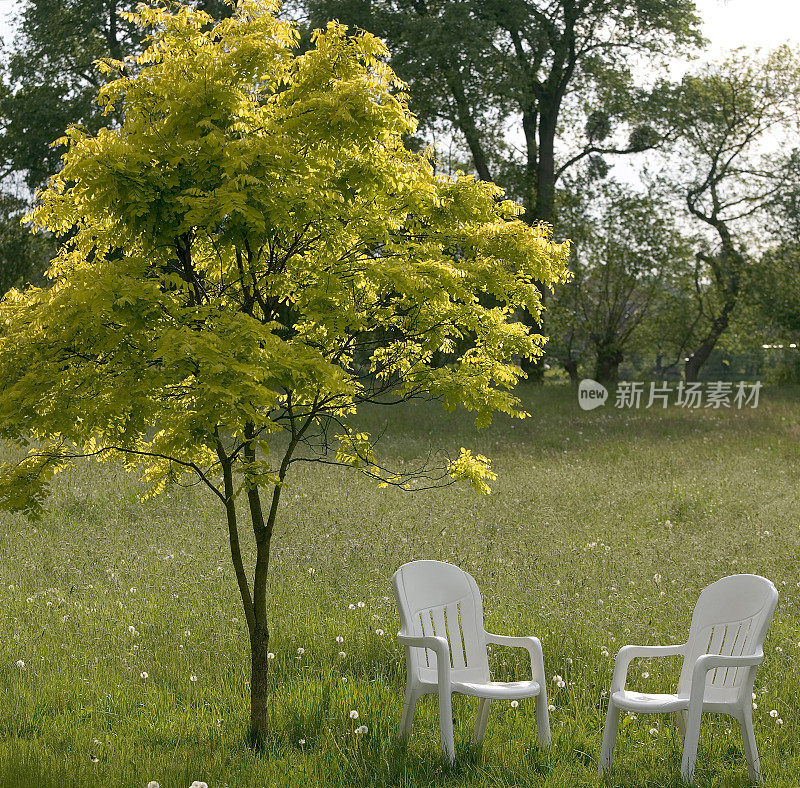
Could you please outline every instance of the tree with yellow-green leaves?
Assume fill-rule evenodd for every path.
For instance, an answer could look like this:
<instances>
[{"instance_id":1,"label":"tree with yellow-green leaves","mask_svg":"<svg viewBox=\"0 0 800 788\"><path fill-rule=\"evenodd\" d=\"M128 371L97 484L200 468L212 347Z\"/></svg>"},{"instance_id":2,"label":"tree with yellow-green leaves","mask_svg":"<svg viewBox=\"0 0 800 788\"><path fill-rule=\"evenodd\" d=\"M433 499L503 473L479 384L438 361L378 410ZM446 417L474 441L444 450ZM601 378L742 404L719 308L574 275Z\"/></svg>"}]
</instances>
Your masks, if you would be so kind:
<instances>
[{"instance_id":1,"label":"tree with yellow-green leaves","mask_svg":"<svg viewBox=\"0 0 800 788\"><path fill-rule=\"evenodd\" d=\"M402 139L416 128L401 84L386 64L386 49L377 38L330 23L300 55L294 26L277 18L273 0L241 0L231 17L217 23L201 11L177 4L141 8L125 18L152 32L145 50L135 61L104 61L103 68L119 75L99 92L100 105L122 119L93 134L74 126L66 131L63 167L40 194L29 221L62 239L49 271L50 288L10 292L0 306L0 436L19 443L24 455L0 470L0 504L35 515L43 507L50 478L80 458L123 458L128 468L142 471L154 493L193 473L216 495L225 511L233 562L251 643L251 724L255 743L267 735L268 571L272 533L290 468L296 462L326 461L356 468L386 484L405 486L420 479L387 468L353 418L366 402L397 403L416 397L440 399L446 409L464 406L485 426L494 412L525 416L512 390L521 373L515 359L540 356L543 338L508 317L521 306L538 315L541 297L534 282L556 284L566 277L567 244L553 245L546 227L530 227L519 219L520 209L490 183L436 176L427 157L407 150ZM429 485L463 478L485 493L492 475L488 459L462 448L460 455L424 472ZM256 564L248 569L242 555L240 511L249 510Z\"/></svg>"}]
</instances>

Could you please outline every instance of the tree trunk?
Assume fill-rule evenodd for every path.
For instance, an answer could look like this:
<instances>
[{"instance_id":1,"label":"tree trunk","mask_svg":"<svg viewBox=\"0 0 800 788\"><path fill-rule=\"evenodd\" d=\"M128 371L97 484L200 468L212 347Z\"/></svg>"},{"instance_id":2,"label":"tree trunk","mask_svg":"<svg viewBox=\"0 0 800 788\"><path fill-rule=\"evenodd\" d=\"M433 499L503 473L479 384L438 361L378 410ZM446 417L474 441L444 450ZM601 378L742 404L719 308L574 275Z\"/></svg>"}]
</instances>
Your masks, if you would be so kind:
<instances>
[{"instance_id":1,"label":"tree trunk","mask_svg":"<svg viewBox=\"0 0 800 788\"><path fill-rule=\"evenodd\" d=\"M598 346L595 370L595 380L600 383L605 384L613 384L617 382L618 378L619 367L624 357L622 352L612 345Z\"/></svg>"},{"instance_id":2,"label":"tree trunk","mask_svg":"<svg viewBox=\"0 0 800 788\"><path fill-rule=\"evenodd\" d=\"M577 361L572 358L568 358L563 361L564 370L565 369L569 376L571 385L577 386L579 382L578 375L578 368Z\"/></svg>"},{"instance_id":3,"label":"tree trunk","mask_svg":"<svg viewBox=\"0 0 800 788\"><path fill-rule=\"evenodd\" d=\"M555 163L554 144L556 128L556 114L550 108L540 107L539 122L539 142L536 176L536 198L533 217L534 223L545 222L552 225L554 217L555 178Z\"/></svg>"},{"instance_id":4,"label":"tree trunk","mask_svg":"<svg viewBox=\"0 0 800 788\"><path fill-rule=\"evenodd\" d=\"M708 333L699 346L685 363L684 373L686 382L694 382L698 380L700 370L709 357L721 335L727 329L729 322L729 315L733 308L735 302L729 301L725 305L719 317L714 320Z\"/></svg>"},{"instance_id":5,"label":"tree trunk","mask_svg":"<svg viewBox=\"0 0 800 788\"><path fill-rule=\"evenodd\" d=\"M531 226L544 222L553 225L554 213L555 179L555 165L554 144L556 128L555 116L546 108L540 107L538 145L535 160L536 171L535 176L536 191L532 213L526 213ZM544 380L544 363L524 360L522 367L530 382L542 384ZM526 312L522 312L522 321L533 331L546 333L544 321L540 327L533 316ZM545 300L546 291L542 288L542 304ZM529 167L531 162L529 156Z\"/></svg>"},{"instance_id":6,"label":"tree trunk","mask_svg":"<svg viewBox=\"0 0 800 788\"><path fill-rule=\"evenodd\" d=\"M269 729L268 710L269 687L268 676L268 657L269 631L266 621L257 621L250 638L251 656L251 676L250 691L251 707L250 730L250 745L257 750L261 750L266 743Z\"/></svg>"}]
</instances>

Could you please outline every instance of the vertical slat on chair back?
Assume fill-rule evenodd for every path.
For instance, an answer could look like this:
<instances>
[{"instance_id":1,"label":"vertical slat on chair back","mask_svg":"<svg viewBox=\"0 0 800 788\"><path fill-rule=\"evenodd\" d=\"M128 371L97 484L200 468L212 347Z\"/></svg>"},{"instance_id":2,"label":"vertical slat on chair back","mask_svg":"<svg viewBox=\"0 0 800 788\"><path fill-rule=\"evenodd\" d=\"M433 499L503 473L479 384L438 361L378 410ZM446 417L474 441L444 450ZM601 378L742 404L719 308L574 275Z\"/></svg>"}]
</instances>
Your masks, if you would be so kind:
<instances>
[{"instance_id":1,"label":"vertical slat on chair back","mask_svg":"<svg viewBox=\"0 0 800 788\"><path fill-rule=\"evenodd\" d=\"M479 592L473 578L454 565L435 561L415 561L401 567L392 578L403 631L413 635L446 637L449 645L453 681L486 681L489 676L485 642L483 638L482 606ZM424 681L436 681L436 654L430 649L410 649L408 656L410 668Z\"/></svg>"},{"instance_id":2,"label":"vertical slat on chair back","mask_svg":"<svg viewBox=\"0 0 800 788\"><path fill-rule=\"evenodd\" d=\"M777 590L769 580L756 575L734 575L717 581L706 588L699 597L693 616L684 663L678 687L679 692L688 692L691 684L692 670L697 658L703 654L715 654L739 656L755 654L762 646L778 599ZM738 668L717 668L708 672L706 686L717 690L717 697L729 690L731 702L742 692L750 692L755 671L752 667Z\"/></svg>"}]
</instances>

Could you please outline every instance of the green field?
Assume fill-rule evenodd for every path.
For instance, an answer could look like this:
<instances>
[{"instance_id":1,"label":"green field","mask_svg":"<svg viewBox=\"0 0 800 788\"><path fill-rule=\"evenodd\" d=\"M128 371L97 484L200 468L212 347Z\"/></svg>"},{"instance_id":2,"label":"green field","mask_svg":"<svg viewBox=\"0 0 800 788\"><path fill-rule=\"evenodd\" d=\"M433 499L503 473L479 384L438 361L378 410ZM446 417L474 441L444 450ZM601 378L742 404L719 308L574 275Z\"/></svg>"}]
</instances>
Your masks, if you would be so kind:
<instances>
[{"instance_id":1,"label":"green field","mask_svg":"<svg viewBox=\"0 0 800 788\"><path fill-rule=\"evenodd\" d=\"M726 573L755 572L773 579L781 595L757 682L756 734L769 786L800 784L800 407L797 390L766 390L756 411L579 409L571 391L555 388L523 392L530 420L499 419L488 429L476 432L469 417L430 406L367 413L367 426L375 431L389 417L382 455L410 464L435 448L471 447L492 457L499 476L489 497L462 486L415 493L381 489L355 473L318 465L296 466L277 527L271 588L274 701L271 749L258 756L245 747L248 717L248 643L219 503L199 487L179 488L142 503L143 485L113 464L89 464L57 478L47 514L39 523L3 513L0 546L0 688L0 786L145 786L152 779L169 788L204 779L211 788L284 785L677 786L680 757L678 729L668 716L623 719L613 774L601 782L595 769L614 654L622 644L682 642L699 589ZM487 630L542 638L547 674L564 676L566 687L551 686L553 746L547 753L537 747L532 702L494 704L483 748L468 745L477 702L455 696L457 763L450 769L440 760L435 698L422 701L407 749L395 741L406 679L389 579L398 565L420 557L455 562L475 576L484 596ZM748 777L735 722L708 716L702 727L696 784L744 787ZM668 692L680 666L673 659L634 664L631 673L636 688ZM526 653L495 647L491 658L496 679L527 676Z\"/></svg>"}]
</instances>

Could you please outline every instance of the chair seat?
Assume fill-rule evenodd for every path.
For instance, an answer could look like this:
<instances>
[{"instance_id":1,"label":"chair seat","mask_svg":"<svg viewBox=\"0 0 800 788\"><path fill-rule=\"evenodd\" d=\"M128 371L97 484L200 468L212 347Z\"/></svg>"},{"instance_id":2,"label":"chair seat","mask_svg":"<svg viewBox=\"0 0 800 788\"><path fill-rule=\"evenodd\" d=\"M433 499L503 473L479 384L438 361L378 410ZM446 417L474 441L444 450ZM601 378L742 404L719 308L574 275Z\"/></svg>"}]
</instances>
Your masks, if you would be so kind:
<instances>
[{"instance_id":1,"label":"chair seat","mask_svg":"<svg viewBox=\"0 0 800 788\"><path fill-rule=\"evenodd\" d=\"M641 693L633 691L624 690L613 693L612 698L614 705L623 710L646 713L672 712L688 709L689 698L671 694Z\"/></svg>"},{"instance_id":2,"label":"chair seat","mask_svg":"<svg viewBox=\"0 0 800 788\"><path fill-rule=\"evenodd\" d=\"M541 686L537 681L529 680L528 681L506 682L492 682L478 683L452 682L452 690L468 696L492 699L517 699L537 696L541 691Z\"/></svg>"}]
</instances>

